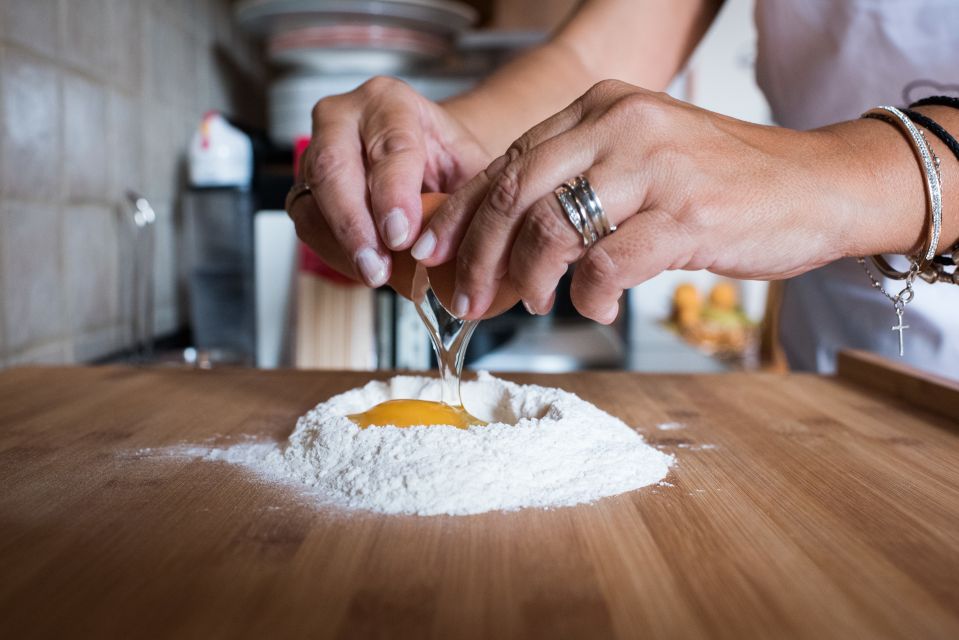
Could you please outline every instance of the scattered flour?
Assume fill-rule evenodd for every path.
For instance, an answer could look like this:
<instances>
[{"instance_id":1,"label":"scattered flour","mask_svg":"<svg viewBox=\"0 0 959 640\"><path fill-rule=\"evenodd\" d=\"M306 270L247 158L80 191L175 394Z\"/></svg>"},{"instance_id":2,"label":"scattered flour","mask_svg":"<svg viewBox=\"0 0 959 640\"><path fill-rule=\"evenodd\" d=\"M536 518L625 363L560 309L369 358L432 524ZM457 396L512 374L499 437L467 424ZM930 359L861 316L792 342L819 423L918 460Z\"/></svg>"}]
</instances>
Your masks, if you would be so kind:
<instances>
[{"instance_id":1,"label":"scattered flour","mask_svg":"<svg viewBox=\"0 0 959 640\"><path fill-rule=\"evenodd\" d=\"M678 448L687 449L695 451L706 450L710 450L717 449L719 445L711 444L701 444L683 443L679 443L677 446Z\"/></svg>"},{"instance_id":2,"label":"scattered flour","mask_svg":"<svg viewBox=\"0 0 959 640\"><path fill-rule=\"evenodd\" d=\"M636 489L662 481L675 458L652 447L623 422L573 394L557 389L511 383L482 372L476 381L463 383L464 401L469 411L490 424L463 430L448 426L359 428L345 416L391 398L440 399L439 381L427 377L397 376L386 382L374 381L325 401L300 418L286 445L248 441L227 448L204 448L203 459L242 465L264 478L303 487L324 502L343 507L392 514L457 515L535 507L543 508L574 505ZM195 446L182 449L196 454Z\"/></svg>"},{"instance_id":3,"label":"scattered flour","mask_svg":"<svg viewBox=\"0 0 959 640\"><path fill-rule=\"evenodd\" d=\"M684 429L685 425L681 423L677 422L666 422L657 425L657 429L663 431L667 431Z\"/></svg>"}]
</instances>

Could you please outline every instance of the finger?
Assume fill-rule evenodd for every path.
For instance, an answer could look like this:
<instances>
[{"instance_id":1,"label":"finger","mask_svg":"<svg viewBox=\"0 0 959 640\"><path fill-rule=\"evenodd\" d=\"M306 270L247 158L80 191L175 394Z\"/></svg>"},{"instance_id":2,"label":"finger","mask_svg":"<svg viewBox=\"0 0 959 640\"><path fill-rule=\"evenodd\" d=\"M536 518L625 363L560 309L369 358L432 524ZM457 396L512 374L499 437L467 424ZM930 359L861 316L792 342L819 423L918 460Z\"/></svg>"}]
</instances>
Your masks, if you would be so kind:
<instances>
[{"instance_id":1,"label":"finger","mask_svg":"<svg viewBox=\"0 0 959 640\"><path fill-rule=\"evenodd\" d=\"M619 311L618 301L623 291L639 284L665 270L682 268L689 263L695 250L695 244L685 230L663 211L650 210L639 213L625 221L619 229L593 246L577 264L571 284L571 299L581 314L603 324L611 324Z\"/></svg>"},{"instance_id":2,"label":"finger","mask_svg":"<svg viewBox=\"0 0 959 640\"><path fill-rule=\"evenodd\" d=\"M545 314L549 310L551 297L560 279L565 273L569 265L580 259L585 251L582 235L569 220L554 193L550 193L532 206L525 217L511 252L509 270L511 281L528 308L536 314ZM642 172L626 172L601 162L588 170L585 174L610 223L618 227L641 207L645 197L645 180Z\"/></svg>"},{"instance_id":3,"label":"finger","mask_svg":"<svg viewBox=\"0 0 959 640\"><path fill-rule=\"evenodd\" d=\"M465 233L471 219L471 213L478 208L484 197L490 181L487 168L450 196L434 213L427 228L423 231L411 249L411 256L428 268L446 263L452 258Z\"/></svg>"},{"instance_id":4,"label":"finger","mask_svg":"<svg viewBox=\"0 0 959 640\"><path fill-rule=\"evenodd\" d=\"M313 138L304 163L304 179L310 184L317 204L329 226L333 236L353 262L357 271L368 286L377 287L387 282L390 271L390 258L376 231L366 199L367 187L362 157L362 150L356 117L342 115L345 109L332 110L321 101L314 111L314 125Z\"/></svg>"},{"instance_id":5,"label":"finger","mask_svg":"<svg viewBox=\"0 0 959 640\"><path fill-rule=\"evenodd\" d=\"M289 214L294 223L298 238L319 255L327 265L344 275L354 279L359 279L353 263L333 236L329 226L317 207L314 198L300 197L294 203Z\"/></svg>"},{"instance_id":6,"label":"finger","mask_svg":"<svg viewBox=\"0 0 959 640\"><path fill-rule=\"evenodd\" d=\"M578 100L565 109L536 125L510 146L506 153L493 161L490 165L457 191L446 205L439 210L412 250L413 256L427 266L434 266L449 261L455 253L467 230L473 214L479 206L496 177L509 163L541 143L575 126L582 117L582 100Z\"/></svg>"},{"instance_id":7,"label":"finger","mask_svg":"<svg viewBox=\"0 0 959 640\"><path fill-rule=\"evenodd\" d=\"M537 202L553 193L555 188L569 178L584 172L597 161L601 145L594 135L592 127L580 126L543 142L505 165L489 186L486 196L474 215L457 251L457 268L455 304L459 303L459 316L469 319L478 318L484 313L495 296L500 280L507 274L512 247L528 210ZM545 216L548 211L542 210L539 215ZM572 238L567 232L563 237Z\"/></svg>"},{"instance_id":8,"label":"finger","mask_svg":"<svg viewBox=\"0 0 959 640\"><path fill-rule=\"evenodd\" d=\"M530 314L545 315L551 307L557 285L570 266L583 255L585 248L581 234L566 217L555 196L552 194L543 198L531 207L522 224L511 250L508 270L511 280L518 279L514 286Z\"/></svg>"},{"instance_id":9,"label":"finger","mask_svg":"<svg viewBox=\"0 0 959 640\"><path fill-rule=\"evenodd\" d=\"M392 250L401 250L409 247L420 232L422 214L420 195L427 158L421 126L415 113L404 104L394 99L386 106L373 110L361 121L360 134L365 148L369 171L369 189L372 211L381 238Z\"/></svg>"}]
</instances>

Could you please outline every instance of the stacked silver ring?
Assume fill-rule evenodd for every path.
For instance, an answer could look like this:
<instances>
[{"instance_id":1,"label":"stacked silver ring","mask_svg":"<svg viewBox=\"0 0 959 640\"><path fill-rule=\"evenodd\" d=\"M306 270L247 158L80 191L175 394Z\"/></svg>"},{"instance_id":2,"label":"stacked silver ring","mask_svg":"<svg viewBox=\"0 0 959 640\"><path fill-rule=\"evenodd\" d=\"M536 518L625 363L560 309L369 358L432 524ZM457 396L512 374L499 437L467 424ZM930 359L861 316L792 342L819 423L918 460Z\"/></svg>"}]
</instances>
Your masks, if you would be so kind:
<instances>
[{"instance_id":1,"label":"stacked silver ring","mask_svg":"<svg viewBox=\"0 0 959 640\"><path fill-rule=\"evenodd\" d=\"M584 247L588 249L599 240L615 231L616 227L610 223L597 195L584 175L581 175L564 183L554 190L557 199L567 218L578 233L582 236Z\"/></svg>"}]
</instances>

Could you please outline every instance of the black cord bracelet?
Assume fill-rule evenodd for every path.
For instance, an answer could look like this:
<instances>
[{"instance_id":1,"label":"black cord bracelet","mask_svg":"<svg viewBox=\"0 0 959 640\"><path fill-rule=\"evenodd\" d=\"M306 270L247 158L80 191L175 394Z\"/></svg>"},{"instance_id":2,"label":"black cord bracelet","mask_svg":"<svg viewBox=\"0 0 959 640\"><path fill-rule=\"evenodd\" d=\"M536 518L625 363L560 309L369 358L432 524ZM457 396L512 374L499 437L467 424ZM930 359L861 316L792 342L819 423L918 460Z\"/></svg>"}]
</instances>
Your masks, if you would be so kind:
<instances>
[{"instance_id":1,"label":"black cord bracelet","mask_svg":"<svg viewBox=\"0 0 959 640\"><path fill-rule=\"evenodd\" d=\"M924 106L945 106L959 109L959 98L950 96L930 96L917 101L909 105L910 108L914 108Z\"/></svg>"},{"instance_id":2,"label":"black cord bracelet","mask_svg":"<svg viewBox=\"0 0 959 640\"><path fill-rule=\"evenodd\" d=\"M942 141L956 157L959 161L959 141L933 119L925 115L909 109L902 109L902 112L912 120L916 124L923 127Z\"/></svg>"}]
</instances>

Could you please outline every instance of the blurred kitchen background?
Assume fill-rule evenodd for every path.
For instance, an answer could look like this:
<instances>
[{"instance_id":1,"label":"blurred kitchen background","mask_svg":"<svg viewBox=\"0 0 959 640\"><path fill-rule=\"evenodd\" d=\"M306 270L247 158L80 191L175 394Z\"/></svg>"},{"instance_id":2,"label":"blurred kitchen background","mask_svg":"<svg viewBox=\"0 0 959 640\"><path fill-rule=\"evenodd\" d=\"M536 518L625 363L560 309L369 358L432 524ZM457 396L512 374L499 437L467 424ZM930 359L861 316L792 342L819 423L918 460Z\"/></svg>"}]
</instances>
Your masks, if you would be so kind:
<instances>
[{"instance_id":1,"label":"blurred kitchen background","mask_svg":"<svg viewBox=\"0 0 959 640\"><path fill-rule=\"evenodd\" d=\"M310 132L310 108L323 96L348 91L374 75L399 75L430 98L440 99L466 89L515 54L541 41L575 6L576 1L303 0L0 0L0 365L122 361L194 366L285 366L335 368L425 368L432 365L427 338L411 305L388 290L372 291L343 282L297 242L281 203L292 181L294 158ZM468 355L468 366L498 370L560 371L581 368L628 368L647 371L710 371L759 366L767 292L766 283L730 281L705 273L669 272L631 290L616 326L604 327L579 319L562 288L552 315L533 319L520 307L480 325ZM755 122L769 122L769 111L753 80L754 37L751 0L728 0L717 21L670 93L710 109Z\"/></svg>"}]
</instances>

